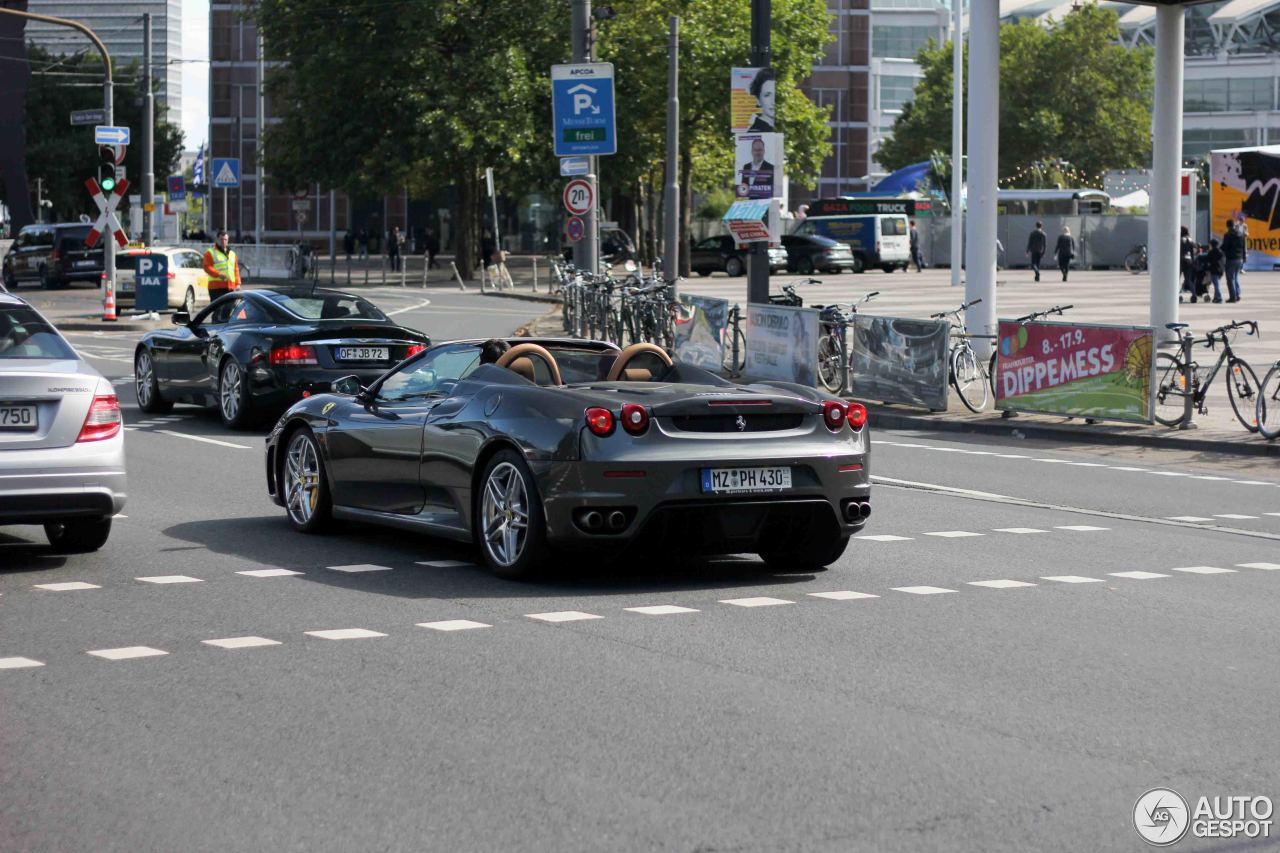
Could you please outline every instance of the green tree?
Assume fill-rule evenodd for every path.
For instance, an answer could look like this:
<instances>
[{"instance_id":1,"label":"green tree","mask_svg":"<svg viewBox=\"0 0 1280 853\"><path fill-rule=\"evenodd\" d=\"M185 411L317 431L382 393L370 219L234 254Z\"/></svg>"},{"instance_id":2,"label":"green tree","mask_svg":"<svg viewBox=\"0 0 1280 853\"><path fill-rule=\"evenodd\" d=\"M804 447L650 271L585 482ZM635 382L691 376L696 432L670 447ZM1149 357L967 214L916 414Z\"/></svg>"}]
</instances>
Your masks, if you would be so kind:
<instances>
[{"instance_id":1,"label":"green tree","mask_svg":"<svg viewBox=\"0 0 1280 853\"><path fill-rule=\"evenodd\" d=\"M74 220L81 214L98 215L83 183L89 177L98 177L98 156L91 126L70 127L69 116L73 110L102 108L102 67L100 58L91 53L60 58L32 44L28 47L33 76L26 104L26 163L33 197L37 178L41 179L44 198L53 202L44 219L57 221ZM136 62L114 69L114 124L131 128L133 138L124 162L132 187L140 187L142 174L142 101L145 87L140 67ZM182 130L164 120L165 108L157 99L154 165L156 177L162 191L164 178L176 169L183 146Z\"/></svg>"},{"instance_id":2,"label":"green tree","mask_svg":"<svg viewBox=\"0 0 1280 853\"><path fill-rule=\"evenodd\" d=\"M1127 48L1120 45L1117 13L1087 3L1048 28L1031 19L1000 27L1000 177L1035 173L1034 164L1058 160L1068 161L1077 172L1094 175L1108 169L1141 166L1149 160L1153 81L1152 52L1148 47ZM951 43L926 47L916 58L924 73L913 98L894 123L892 137L884 141L875 159L890 170L929 158L935 150L950 150L952 92Z\"/></svg>"}]
</instances>

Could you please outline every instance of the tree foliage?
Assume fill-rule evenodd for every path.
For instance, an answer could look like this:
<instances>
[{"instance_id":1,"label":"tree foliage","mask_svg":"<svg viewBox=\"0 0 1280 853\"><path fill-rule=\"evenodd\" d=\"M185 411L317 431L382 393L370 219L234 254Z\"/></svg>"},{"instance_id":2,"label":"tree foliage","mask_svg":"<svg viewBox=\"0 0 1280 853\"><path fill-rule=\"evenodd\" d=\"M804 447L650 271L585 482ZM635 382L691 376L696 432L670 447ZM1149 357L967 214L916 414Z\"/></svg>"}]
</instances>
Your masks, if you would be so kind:
<instances>
[{"instance_id":1,"label":"tree foliage","mask_svg":"<svg viewBox=\"0 0 1280 853\"><path fill-rule=\"evenodd\" d=\"M1022 172L1037 163L1063 159L1084 175L1144 165L1149 159L1153 81L1152 52L1148 47L1127 48L1120 45L1117 13L1087 3L1047 28L1033 19L1005 25L1000 28L1000 175L1005 178ZM892 137L884 141L875 159L890 170L929 158L935 150L950 150L952 91L952 48L950 43L923 49L917 59L924 73L913 98L894 123ZM969 80L965 80L966 106Z\"/></svg>"},{"instance_id":2,"label":"tree foliage","mask_svg":"<svg viewBox=\"0 0 1280 853\"><path fill-rule=\"evenodd\" d=\"M84 186L85 179L98 176L98 148L93 142L93 126L70 127L69 116L73 110L100 109L103 105L101 82L102 68L101 59L94 54L60 58L39 47L29 45L29 60L34 71L25 107L26 134L26 163L33 197L39 177L45 199L53 202L44 219L73 220L83 213L98 214ZM116 67L113 106L114 124L131 128L132 138L124 165L133 188L142 185L142 140L144 81L138 62L126 66ZM182 130L164 120L165 107L157 98L154 164L155 174L162 191L164 178L176 169L183 146Z\"/></svg>"}]
</instances>

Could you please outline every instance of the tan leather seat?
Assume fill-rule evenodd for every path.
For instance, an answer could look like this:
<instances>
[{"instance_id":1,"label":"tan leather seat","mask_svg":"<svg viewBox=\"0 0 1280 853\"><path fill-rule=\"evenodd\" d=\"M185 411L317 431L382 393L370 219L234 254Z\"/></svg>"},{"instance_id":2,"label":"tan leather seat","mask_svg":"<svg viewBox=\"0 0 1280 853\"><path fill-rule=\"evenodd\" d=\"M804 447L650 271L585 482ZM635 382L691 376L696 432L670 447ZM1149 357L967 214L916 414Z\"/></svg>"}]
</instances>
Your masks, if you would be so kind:
<instances>
[{"instance_id":1,"label":"tan leather seat","mask_svg":"<svg viewBox=\"0 0 1280 853\"><path fill-rule=\"evenodd\" d=\"M630 345L619 353L607 376L607 381L652 381L657 374L672 366L673 360L662 348L648 342L641 342Z\"/></svg>"},{"instance_id":2,"label":"tan leather seat","mask_svg":"<svg viewBox=\"0 0 1280 853\"><path fill-rule=\"evenodd\" d=\"M530 342L513 346L495 362L495 366L508 368L532 382L538 384L536 367L531 359L537 358L544 362L550 377L550 385L557 386L563 384L559 367L553 355L542 346Z\"/></svg>"}]
</instances>

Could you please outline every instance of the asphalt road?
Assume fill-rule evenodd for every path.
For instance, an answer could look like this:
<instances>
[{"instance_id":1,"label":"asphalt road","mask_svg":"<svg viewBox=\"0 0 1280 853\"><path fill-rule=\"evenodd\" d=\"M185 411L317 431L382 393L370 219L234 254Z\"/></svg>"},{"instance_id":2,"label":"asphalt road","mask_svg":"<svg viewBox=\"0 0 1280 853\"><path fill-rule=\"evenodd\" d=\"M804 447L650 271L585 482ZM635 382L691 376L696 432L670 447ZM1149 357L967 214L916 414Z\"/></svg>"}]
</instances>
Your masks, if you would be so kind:
<instances>
[{"instance_id":1,"label":"asphalt road","mask_svg":"<svg viewBox=\"0 0 1280 853\"><path fill-rule=\"evenodd\" d=\"M82 334L71 338L119 387L128 425L129 504L102 553L64 558L49 554L36 527L0 531L0 749L0 851L359 850L989 851L1146 849L1132 825L1133 802L1148 788L1167 785L1185 795L1280 794L1276 726L1276 610L1280 599L1280 472L1252 461L897 432L874 432L874 516L838 564L822 574L773 573L753 559L569 566L538 586L500 581L476 566L472 549L403 532L350 528L328 537L295 535L264 492L261 433L229 433L212 414L180 405L167 417L145 417L132 405L130 336ZM377 293L379 303L437 337L498 335L540 309L466 294L398 295ZM1182 841L1176 849L1255 849L1245 844Z\"/></svg>"}]
</instances>

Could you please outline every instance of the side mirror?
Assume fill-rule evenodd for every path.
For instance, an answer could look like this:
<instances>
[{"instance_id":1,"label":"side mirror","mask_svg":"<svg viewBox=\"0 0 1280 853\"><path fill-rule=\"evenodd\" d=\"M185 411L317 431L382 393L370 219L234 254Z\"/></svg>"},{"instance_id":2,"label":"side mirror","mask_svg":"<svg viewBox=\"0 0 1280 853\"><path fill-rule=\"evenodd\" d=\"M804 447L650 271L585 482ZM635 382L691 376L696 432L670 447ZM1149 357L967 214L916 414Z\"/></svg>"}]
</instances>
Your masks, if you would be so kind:
<instances>
[{"instance_id":1,"label":"side mirror","mask_svg":"<svg viewBox=\"0 0 1280 853\"><path fill-rule=\"evenodd\" d=\"M331 392L341 394L348 396L358 396L363 390L358 377L354 375L350 375L339 378L330 383Z\"/></svg>"},{"instance_id":2,"label":"side mirror","mask_svg":"<svg viewBox=\"0 0 1280 853\"><path fill-rule=\"evenodd\" d=\"M171 320L172 324L182 326L190 325L191 317L187 311L179 310L172 315Z\"/></svg>"}]
</instances>

